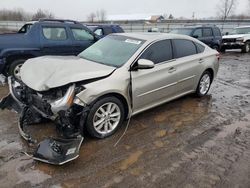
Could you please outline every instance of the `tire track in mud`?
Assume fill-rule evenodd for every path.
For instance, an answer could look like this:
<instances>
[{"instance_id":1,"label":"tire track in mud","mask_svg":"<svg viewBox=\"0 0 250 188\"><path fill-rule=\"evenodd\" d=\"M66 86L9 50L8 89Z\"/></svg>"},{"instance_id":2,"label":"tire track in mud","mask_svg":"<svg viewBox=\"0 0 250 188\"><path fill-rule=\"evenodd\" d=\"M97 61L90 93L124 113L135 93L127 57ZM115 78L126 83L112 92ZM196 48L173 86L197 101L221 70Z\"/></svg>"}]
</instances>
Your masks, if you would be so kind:
<instances>
[{"instance_id":1,"label":"tire track in mud","mask_svg":"<svg viewBox=\"0 0 250 188\"><path fill-rule=\"evenodd\" d=\"M231 184L230 179L224 178L230 173L233 166L237 165L238 160L245 155L246 163L249 169L248 173L250 173L250 156L249 152L250 148L250 126L248 122L243 122L241 127L244 125L245 130L239 129L237 124L232 124L225 127L220 132L214 128L203 132L196 137L197 138L192 139L192 143L183 149L182 156L180 159L174 162L166 169L157 174L152 177L152 182L156 182L156 184L160 185L159 181L160 182L167 182L175 179L175 186L178 185L182 187L186 187L182 182L188 185L187 187L226 187ZM195 144L195 139L200 141L200 138L207 139L203 137L211 138L202 145ZM211 139L212 132L217 132L217 135L214 135ZM181 175L186 173L187 177ZM250 183L250 181L246 183ZM172 187L171 185L168 186Z\"/></svg>"}]
</instances>

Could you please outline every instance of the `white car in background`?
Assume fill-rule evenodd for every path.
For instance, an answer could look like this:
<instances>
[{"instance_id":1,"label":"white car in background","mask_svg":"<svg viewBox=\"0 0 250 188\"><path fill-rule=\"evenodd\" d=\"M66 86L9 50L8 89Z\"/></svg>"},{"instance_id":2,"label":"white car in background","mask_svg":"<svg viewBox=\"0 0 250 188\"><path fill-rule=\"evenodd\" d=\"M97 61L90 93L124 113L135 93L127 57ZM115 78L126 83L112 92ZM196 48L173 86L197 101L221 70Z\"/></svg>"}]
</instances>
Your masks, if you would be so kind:
<instances>
[{"instance_id":1,"label":"white car in background","mask_svg":"<svg viewBox=\"0 0 250 188\"><path fill-rule=\"evenodd\" d=\"M231 33L227 33L227 35L223 36L223 38L221 48L221 52L225 52L225 50L230 49L241 49L242 51L242 52L246 53L250 52L250 26L241 26L243 27L238 27L234 29Z\"/></svg>"}]
</instances>

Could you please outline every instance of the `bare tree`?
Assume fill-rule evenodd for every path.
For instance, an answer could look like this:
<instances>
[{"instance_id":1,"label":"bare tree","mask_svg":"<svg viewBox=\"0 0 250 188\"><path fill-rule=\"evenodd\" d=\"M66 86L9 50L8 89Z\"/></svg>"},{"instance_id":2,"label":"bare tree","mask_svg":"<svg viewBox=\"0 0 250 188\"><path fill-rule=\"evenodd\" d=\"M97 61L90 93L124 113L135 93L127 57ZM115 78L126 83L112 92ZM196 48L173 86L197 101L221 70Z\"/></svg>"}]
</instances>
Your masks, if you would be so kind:
<instances>
[{"instance_id":1,"label":"bare tree","mask_svg":"<svg viewBox=\"0 0 250 188\"><path fill-rule=\"evenodd\" d=\"M229 16L233 14L233 13L237 7L237 0L221 0L220 3L217 8L218 9L218 13L219 19L220 17L223 21L222 28L222 32L224 29L225 20L229 17Z\"/></svg>"},{"instance_id":2,"label":"bare tree","mask_svg":"<svg viewBox=\"0 0 250 188\"><path fill-rule=\"evenodd\" d=\"M218 16L224 21L231 15L232 15L235 10L237 7L237 0L221 0L217 8L218 10Z\"/></svg>"},{"instance_id":3,"label":"bare tree","mask_svg":"<svg viewBox=\"0 0 250 188\"><path fill-rule=\"evenodd\" d=\"M87 21L93 23L95 21L96 15L96 14L92 12L93 13L90 13L87 17Z\"/></svg>"},{"instance_id":4,"label":"bare tree","mask_svg":"<svg viewBox=\"0 0 250 188\"><path fill-rule=\"evenodd\" d=\"M95 16L96 20L96 21L100 22L100 11L96 11L95 15L96 17Z\"/></svg>"},{"instance_id":5,"label":"bare tree","mask_svg":"<svg viewBox=\"0 0 250 188\"><path fill-rule=\"evenodd\" d=\"M107 19L107 14L105 10L103 9L101 9L100 12L100 21L103 22Z\"/></svg>"},{"instance_id":6,"label":"bare tree","mask_svg":"<svg viewBox=\"0 0 250 188\"><path fill-rule=\"evenodd\" d=\"M0 10L0 20L7 21L26 21L30 19L31 15L31 14L28 13L19 8L19 9L10 10L4 9Z\"/></svg>"},{"instance_id":7,"label":"bare tree","mask_svg":"<svg viewBox=\"0 0 250 188\"><path fill-rule=\"evenodd\" d=\"M169 19L171 20L174 19L173 15L171 13L168 18Z\"/></svg>"},{"instance_id":8,"label":"bare tree","mask_svg":"<svg viewBox=\"0 0 250 188\"><path fill-rule=\"evenodd\" d=\"M51 19L54 18L54 15L50 12L46 10L38 9L36 13L32 16L32 20L38 20L42 18L47 18Z\"/></svg>"},{"instance_id":9,"label":"bare tree","mask_svg":"<svg viewBox=\"0 0 250 188\"><path fill-rule=\"evenodd\" d=\"M95 15L96 21L100 22L104 22L106 19L106 11L102 9L95 12L97 13Z\"/></svg>"}]
</instances>

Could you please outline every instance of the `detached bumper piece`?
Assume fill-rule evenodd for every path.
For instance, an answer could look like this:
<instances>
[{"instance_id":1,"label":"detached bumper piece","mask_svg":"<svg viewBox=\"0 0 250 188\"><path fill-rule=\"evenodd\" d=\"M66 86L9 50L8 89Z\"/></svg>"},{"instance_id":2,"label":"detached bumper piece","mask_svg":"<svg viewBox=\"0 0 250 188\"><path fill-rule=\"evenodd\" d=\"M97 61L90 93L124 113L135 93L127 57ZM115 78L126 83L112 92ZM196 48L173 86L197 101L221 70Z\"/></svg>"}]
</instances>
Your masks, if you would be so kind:
<instances>
[{"instance_id":1,"label":"detached bumper piece","mask_svg":"<svg viewBox=\"0 0 250 188\"><path fill-rule=\"evenodd\" d=\"M38 147L35 152L33 156L34 159L40 161L51 164L56 165L62 165L75 159L79 157L79 150L81 145L83 141L83 137L79 136L77 138L73 139L58 139L48 138L43 141L39 143Z\"/></svg>"},{"instance_id":2,"label":"detached bumper piece","mask_svg":"<svg viewBox=\"0 0 250 188\"><path fill-rule=\"evenodd\" d=\"M17 113L21 113L22 109L22 108L13 98L11 94L9 94L9 95L3 98L0 102L0 109L7 109L16 111Z\"/></svg>"}]
</instances>

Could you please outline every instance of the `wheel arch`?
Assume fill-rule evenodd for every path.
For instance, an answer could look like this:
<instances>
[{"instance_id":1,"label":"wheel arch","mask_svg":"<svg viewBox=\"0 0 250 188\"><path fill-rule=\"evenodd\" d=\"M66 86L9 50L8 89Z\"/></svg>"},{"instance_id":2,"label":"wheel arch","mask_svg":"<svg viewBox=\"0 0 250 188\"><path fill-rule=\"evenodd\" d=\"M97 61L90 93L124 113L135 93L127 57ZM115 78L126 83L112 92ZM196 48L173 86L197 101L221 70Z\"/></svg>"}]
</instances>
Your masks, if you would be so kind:
<instances>
[{"instance_id":1,"label":"wheel arch","mask_svg":"<svg viewBox=\"0 0 250 188\"><path fill-rule=\"evenodd\" d=\"M18 55L8 55L10 56L6 57L6 60L8 64L14 61L14 60L21 59L27 59L35 57L34 55L30 54L20 54Z\"/></svg>"},{"instance_id":2,"label":"wheel arch","mask_svg":"<svg viewBox=\"0 0 250 188\"><path fill-rule=\"evenodd\" d=\"M7 73L12 62L19 59L27 59L36 57L35 55L29 54L12 54L14 55L10 55L6 57L6 63L5 68L4 68L6 73Z\"/></svg>"},{"instance_id":3,"label":"wheel arch","mask_svg":"<svg viewBox=\"0 0 250 188\"><path fill-rule=\"evenodd\" d=\"M203 73L207 71L211 74L212 78L212 82L214 79L214 70L211 68L207 68Z\"/></svg>"},{"instance_id":4,"label":"wheel arch","mask_svg":"<svg viewBox=\"0 0 250 188\"><path fill-rule=\"evenodd\" d=\"M128 102L127 100L122 94L113 92L112 93L108 93L100 96L95 100L91 103L93 104L97 101L104 98L109 97L115 97L119 99L122 103L124 107L125 113L125 117L128 117L130 111L130 107Z\"/></svg>"}]
</instances>

